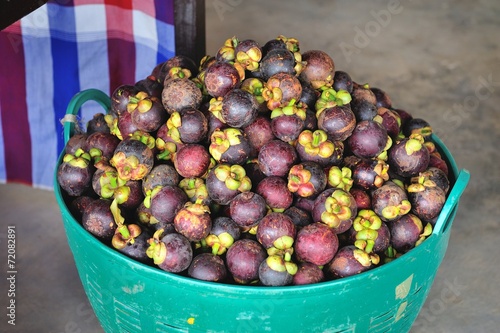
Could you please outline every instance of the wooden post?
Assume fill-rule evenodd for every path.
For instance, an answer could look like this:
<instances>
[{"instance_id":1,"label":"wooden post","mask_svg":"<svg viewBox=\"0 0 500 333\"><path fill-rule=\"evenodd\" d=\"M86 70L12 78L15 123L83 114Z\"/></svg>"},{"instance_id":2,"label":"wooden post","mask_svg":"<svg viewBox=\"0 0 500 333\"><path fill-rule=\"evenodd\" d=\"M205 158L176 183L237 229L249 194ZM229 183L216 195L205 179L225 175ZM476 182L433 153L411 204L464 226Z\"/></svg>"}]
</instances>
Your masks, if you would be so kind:
<instances>
[{"instance_id":1,"label":"wooden post","mask_svg":"<svg viewBox=\"0 0 500 333\"><path fill-rule=\"evenodd\" d=\"M205 0L174 0L174 15L175 37L175 44L176 54L188 56L198 63L202 57L206 55L205 14Z\"/></svg>"}]
</instances>

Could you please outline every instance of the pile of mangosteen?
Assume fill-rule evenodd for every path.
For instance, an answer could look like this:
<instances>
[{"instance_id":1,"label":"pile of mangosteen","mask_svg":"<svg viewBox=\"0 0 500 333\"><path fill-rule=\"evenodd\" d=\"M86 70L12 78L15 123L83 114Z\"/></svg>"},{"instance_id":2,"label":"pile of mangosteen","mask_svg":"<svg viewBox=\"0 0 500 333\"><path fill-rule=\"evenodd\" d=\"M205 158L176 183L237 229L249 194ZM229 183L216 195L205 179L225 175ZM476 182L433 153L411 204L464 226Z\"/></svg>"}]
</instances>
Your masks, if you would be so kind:
<instances>
[{"instance_id":1,"label":"pile of mangosteen","mask_svg":"<svg viewBox=\"0 0 500 333\"><path fill-rule=\"evenodd\" d=\"M369 270L395 259L417 246L429 236L444 204L450 187L448 168L431 139L432 129L428 122L394 106L388 94L381 89L353 81L347 72L336 70L333 59L321 50L301 51L297 39L278 36L261 46L254 40L227 39L214 56L205 56L199 63L179 54L156 66L148 77L138 82L119 86L111 96L111 108L107 114L98 113L87 124L84 132L75 133L67 143L57 177L68 207L76 220L97 239L134 260L170 272L208 281L237 284L276 286L308 284L346 277Z\"/></svg>"}]
</instances>

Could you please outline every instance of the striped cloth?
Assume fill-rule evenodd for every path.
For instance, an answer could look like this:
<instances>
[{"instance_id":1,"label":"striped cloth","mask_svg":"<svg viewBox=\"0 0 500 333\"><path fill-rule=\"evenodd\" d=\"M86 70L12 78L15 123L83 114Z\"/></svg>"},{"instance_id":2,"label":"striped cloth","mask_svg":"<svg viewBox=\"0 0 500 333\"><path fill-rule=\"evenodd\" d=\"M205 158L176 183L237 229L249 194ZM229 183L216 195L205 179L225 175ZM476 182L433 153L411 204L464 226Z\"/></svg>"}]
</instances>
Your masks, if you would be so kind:
<instances>
[{"instance_id":1,"label":"striped cloth","mask_svg":"<svg viewBox=\"0 0 500 333\"><path fill-rule=\"evenodd\" d=\"M173 0L142 1L138 0L53 0L0 32L0 182L18 182L41 188L52 189L53 175L59 153L64 149L63 128L60 121L64 116L69 101L79 91L90 88L100 89L109 95L120 85L134 83L150 74L155 65L173 56L175 52ZM104 111L97 103L89 102L82 107L80 118L84 125L95 113Z\"/></svg>"}]
</instances>

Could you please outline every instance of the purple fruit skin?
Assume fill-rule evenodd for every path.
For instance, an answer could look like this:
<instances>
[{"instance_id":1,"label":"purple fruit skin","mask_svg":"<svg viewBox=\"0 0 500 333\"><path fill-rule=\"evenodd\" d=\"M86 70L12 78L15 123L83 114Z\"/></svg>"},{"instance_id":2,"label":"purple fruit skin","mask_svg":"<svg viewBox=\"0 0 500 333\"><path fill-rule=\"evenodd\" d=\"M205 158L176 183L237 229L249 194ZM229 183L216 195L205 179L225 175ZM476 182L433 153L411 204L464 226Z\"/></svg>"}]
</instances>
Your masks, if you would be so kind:
<instances>
[{"instance_id":1,"label":"purple fruit skin","mask_svg":"<svg viewBox=\"0 0 500 333\"><path fill-rule=\"evenodd\" d=\"M295 162L298 156L293 146L280 140L275 139L268 142L262 147L258 155L258 159L260 170L267 176L277 176L282 177L286 176L290 168Z\"/></svg>"},{"instance_id":2,"label":"purple fruit skin","mask_svg":"<svg viewBox=\"0 0 500 333\"><path fill-rule=\"evenodd\" d=\"M188 200L186 193L179 187L170 185L165 185L167 186L162 187L160 191L153 196L151 200L151 212L153 216L161 222L169 223L173 222L173 220L178 211L181 209Z\"/></svg>"},{"instance_id":3,"label":"purple fruit skin","mask_svg":"<svg viewBox=\"0 0 500 333\"><path fill-rule=\"evenodd\" d=\"M266 202L264 198L258 194L253 192L245 192L239 194L234 198L231 201L229 205L230 216L239 226L243 228L247 228L252 226L256 224L260 219L264 217L267 212Z\"/></svg>"},{"instance_id":4,"label":"purple fruit skin","mask_svg":"<svg viewBox=\"0 0 500 333\"><path fill-rule=\"evenodd\" d=\"M295 225L290 217L282 213L276 212L272 212L267 215L260 220L258 225L257 232L256 236L258 241L267 249L273 246L273 242L279 238L283 236L289 236L295 238L297 233Z\"/></svg>"},{"instance_id":5,"label":"purple fruit skin","mask_svg":"<svg viewBox=\"0 0 500 333\"><path fill-rule=\"evenodd\" d=\"M415 247L415 244L419 238L421 231L414 221L419 218L415 215L411 213L408 213L400 218L389 223L389 227L391 234L391 244L399 253L404 253Z\"/></svg>"},{"instance_id":6,"label":"purple fruit skin","mask_svg":"<svg viewBox=\"0 0 500 333\"><path fill-rule=\"evenodd\" d=\"M269 176L260 181L257 186L255 192L263 197L270 208L274 210L284 210L291 206L293 202L293 194L288 190L287 183L283 178L276 176Z\"/></svg>"},{"instance_id":7,"label":"purple fruit skin","mask_svg":"<svg viewBox=\"0 0 500 333\"><path fill-rule=\"evenodd\" d=\"M269 286L283 286L290 285L293 280L293 275L289 274L286 270L284 271L276 271L269 267L265 259L259 266L259 279L262 285Z\"/></svg>"},{"instance_id":8,"label":"purple fruit skin","mask_svg":"<svg viewBox=\"0 0 500 333\"><path fill-rule=\"evenodd\" d=\"M258 272L260 264L266 259L267 255L262 246L256 241L249 239L240 239L233 243L233 245L227 250L226 259L227 268L237 283L245 284L257 280L259 276Z\"/></svg>"},{"instance_id":9,"label":"purple fruit skin","mask_svg":"<svg viewBox=\"0 0 500 333\"><path fill-rule=\"evenodd\" d=\"M364 266L355 259L353 252L356 248L356 247L352 245L348 245L339 249L339 250L333 259L325 268L328 274L334 279L341 278L358 274L368 270L374 266L372 265L368 266Z\"/></svg>"},{"instance_id":10,"label":"purple fruit skin","mask_svg":"<svg viewBox=\"0 0 500 333\"><path fill-rule=\"evenodd\" d=\"M105 242L109 241L113 236L117 227L112 214L110 208L111 201L106 199L100 199L96 200L84 210L82 218L82 223L83 227L97 238Z\"/></svg>"},{"instance_id":11,"label":"purple fruit skin","mask_svg":"<svg viewBox=\"0 0 500 333\"><path fill-rule=\"evenodd\" d=\"M164 236L161 240L165 245L167 249L167 254L165 260L157 266L164 270L169 272L178 273L183 271L187 269L191 263L193 258L193 253L191 245L188 239L180 234L176 233L171 233Z\"/></svg>"},{"instance_id":12,"label":"purple fruit skin","mask_svg":"<svg viewBox=\"0 0 500 333\"><path fill-rule=\"evenodd\" d=\"M223 261L219 256L208 253L202 253L194 257L188 269L188 275L193 278L201 280L216 282L221 281L225 279L227 275L227 270Z\"/></svg>"},{"instance_id":13,"label":"purple fruit skin","mask_svg":"<svg viewBox=\"0 0 500 333\"><path fill-rule=\"evenodd\" d=\"M324 265L331 261L338 250L339 246L338 238L331 228L320 222L316 222L301 228L297 234L294 250L297 256L300 260L317 265Z\"/></svg>"},{"instance_id":14,"label":"purple fruit skin","mask_svg":"<svg viewBox=\"0 0 500 333\"><path fill-rule=\"evenodd\" d=\"M386 129L380 124L374 121L364 120L365 121L358 122L353 132L347 141L349 147L353 154L361 158L365 158L369 159L377 156L382 152L386 145L388 138Z\"/></svg>"},{"instance_id":15,"label":"purple fruit skin","mask_svg":"<svg viewBox=\"0 0 500 333\"><path fill-rule=\"evenodd\" d=\"M322 269L317 265L310 263L306 262L298 263L298 271L294 274L292 282L293 285L303 285L317 283L324 281L325 278Z\"/></svg>"}]
</instances>

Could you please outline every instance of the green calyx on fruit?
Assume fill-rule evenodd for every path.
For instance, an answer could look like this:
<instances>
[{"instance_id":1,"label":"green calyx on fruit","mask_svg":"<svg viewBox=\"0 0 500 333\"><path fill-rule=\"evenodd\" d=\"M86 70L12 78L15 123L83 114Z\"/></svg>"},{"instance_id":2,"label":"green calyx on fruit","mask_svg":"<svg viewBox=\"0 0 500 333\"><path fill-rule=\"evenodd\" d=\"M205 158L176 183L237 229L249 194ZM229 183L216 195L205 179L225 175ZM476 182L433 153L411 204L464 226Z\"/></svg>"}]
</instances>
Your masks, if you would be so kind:
<instances>
[{"instance_id":1,"label":"green calyx on fruit","mask_svg":"<svg viewBox=\"0 0 500 333\"><path fill-rule=\"evenodd\" d=\"M148 112L151 108L153 104L153 103L150 97L146 92L142 91L139 91L135 96L131 96L129 99L129 103L127 105L127 112L131 112L137 109L139 112L143 113Z\"/></svg>"},{"instance_id":2,"label":"green calyx on fruit","mask_svg":"<svg viewBox=\"0 0 500 333\"><path fill-rule=\"evenodd\" d=\"M131 245L135 243L135 238L139 236L143 232L140 226L136 224L130 224L128 225L122 225L117 228L113 237L111 241L113 247L117 249L124 249L127 245L131 244Z\"/></svg>"},{"instance_id":3,"label":"green calyx on fruit","mask_svg":"<svg viewBox=\"0 0 500 333\"><path fill-rule=\"evenodd\" d=\"M212 254L217 255L221 255L225 253L230 246L234 243L234 239L229 233L225 232L222 233L218 235L210 234L202 241L203 243L212 248Z\"/></svg>"},{"instance_id":4,"label":"green calyx on fruit","mask_svg":"<svg viewBox=\"0 0 500 333\"><path fill-rule=\"evenodd\" d=\"M324 109L336 106L342 106L351 102L352 98L349 92L344 90L335 91L333 88L326 87L322 92L320 96L317 100L315 105L316 113L317 118Z\"/></svg>"},{"instance_id":5,"label":"green calyx on fruit","mask_svg":"<svg viewBox=\"0 0 500 333\"><path fill-rule=\"evenodd\" d=\"M235 50L236 46L240 43L237 37L233 36L225 41L222 47L218 50L217 54L221 56L221 58L225 60L223 61L231 62L235 60Z\"/></svg>"},{"instance_id":6,"label":"green calyx on fruit","mask_svg":"<svg viewBox=\"0 0 500 333\"><path fill-rule=\"evenodd\" d=\"M260 48L258 47L253 47L251 48L245 52L241 51L237 52L235 59L235 61L243 66L246 70L253 71L257 70L259 67L259 63L262 57L262 52Z\"/></svg>"},{"instance_id":7,"label":"green calyx on fruit","mask_svg":"<svg viewBox=\"0 0 500 333\"><path fill-rule=\"evenodd\" d=\"M343 190L348 191L352 188L353 182L352 175L352 171L350 168L346 167L331 166L328 171L327 177L327 181L330 186L335 188L339 188Z\"/></svg>"},{"instance_id":8,"label":"green calyx on fruit","mask_svg":"<svg viewBox=\"0 0 500 333\"><path fill-rule=\"evenodd\" d=\"M148 240L149 247L146 251L147 257L152 258L155 264L158 265L164 262L166 258L167 254L167 248L165 244L160 239L165 229L159 229L154 233L153 237Z\"/></svg>"},{"instance_id":9,"label":"green calyx on fruit","mask_svg":"<svg viewBox=\"0 0 500 333\"><path fill-rule=\"evenodd\" d=\"M224 98L220 96L220 97L210 99L209 106L208 110L220 121L224 123L226 122L224 121L221 113L222 109L223 102Z\"/></svg>"},{"instance_id":10,"label":"green calyx on fruit","mask_svg":"<svg viewBox=\"0 0 500 333\"><path fill-rule=\"evenodd\" d=\"M293 237L291 237L286 235L278 238L273 242L273 246L267 249L268 256L277 255L281 257L286 261L284 262L290 262L294 251L293 246L294 241Z\"/></svg>"},{"instance_id":11,"label":"green calyx on fruit","mask_svg":"<svg viewBox=\"0 0 500 333\"><path fill-rule=\"evenodd\" d=\"M389 220L393 220L399 216L401 216L407 214L411 209L411 203L407 200L402 200L400 204L398 205L391 206L387 206L382 209L382 215L385 219Z\"/></svg>"},{"instance_id":12,"label":"green calyx on fruit","mask_svg":"<svg viewBox=\"0 0 500 333\"><path fill-rule=\"evenodd\" d=\"M135 131L130 135L130 139L139 141L145 144L148 148L153 149L156 145L156 141L154 137L154 136L147 132L146 132L139 130Z\"/></svg>"},{"instance_id":13,"label":"green calyx on fruit","mask_svg":"<svg viewBox=\"0 0 500 333\"><path fill-rule=\"evenodd\" d=\"M282 116L296 116L300 118L301 120L305 120L306 118L306 106L302 103L301 102L297 103L293 98L287 105L282 107L278 107L272 110L270 117L272 119Z\"/></svg>"},{"instance_id":14,"label":"green calyx on fruit","mask_svg":"<svg viewBox=\"0 0 500 333\"><path fill-rule=\"evenodd\" d=\"M265 100L263 96L262 97L262 92L264 87L264 83L260 80L257 78L249 78L245 80L244 80L241 86L241 89L250 93L254 96L259 104L261 104L265 102Z\"/></svg>"},{"instance_id":15,"label":"green calyx on fruit","mask_svg":"<svg viewBox=\"0 0 500 333\"><path fill-rule=\"evenodd\" d=\"M110 161L113 166L117 169L119 177L125 180L133 180L142 179L149 171L147 167L139 162L139 159L135 156L132 155L127 157L125 153L121 152L115 153Z\"/></svg>"},{"instance_id":16,"label":"green calyx on fruit","mask_svg":"<svg viewBox=\"0 0 500 333\"><path fill-rule=\"evenodd\" d=\"M405 150L407 154L407 155L411 155L415 152L419 151L422 147L424 143L424 139L422 135L421 135L417 133L410 135L405 143Z\"/></svg>"},{"instance_id":17,"label":"green calyx on fruit","mask_svg":"<svg viewBox=\"0 0 500 333\"><path fill-rule=\"evenodd\" d=\"M184 178L179 182L178 186L186 193L188 197L192 202L199 201L204 201L209 198L208 193L204 179L197 177L193 178Z\"/></svg>"},{"instance_id":18,"label":"green calyx on fruit","mask_svg":"<svg viewBox=\"0 0 500 333\"><path fill-rule=\"evenodd\" d=\"M353 255L358 262L365 267L369 267L372 265L376 265L380 262L380 258L377 254L373 253L368 253L361 249L357 248L353 250Z\"/></svg>"},{"instance_id":19,"label":"green calyx on fruit","mask_svg":"<svg viewBox=\"0 0 500 333\"><path fill-rule=\"evenodd\" d=\"M187 79L191 78L192 74L190 70L189 69L180 67L174 66L168 71L167 77L171 78L172 79L179 78L183 79Z\"/></svg>"},{"instance_id":20,"label":"green calyx on fruit","mask_svg":"<svg viewBox=\"0 0 500 333\"><path fill-rule=\"evenodd\" d=\"M295 275L298 269L297 265L294 263L290 261L286 261L282 256L278 255L271 255L266 258L266 262L269 267L273 270L277 272L287 272L291 275Z\"/></svg>"},{"instance_id":21,"label":"green calyx on fruit","mask_svg":"<svg viewBox=\"0 0 500 333\"><path fill-rule=\"evenodd\" d=\"M316 191L313 184L310 182L312 175L309 170L305 168L303 164L295 164L290 170L288 176L288 182L287 186L289 191L293 193L297 193L300 197L308 197L314 194Z\"/></svg>"},{"instance_id":22,"label":"green calyx on fruit","mask_svg":"<svg viewBox=\"0 0 500 333\"><path fill-rule=\"evenodd\" d=\"M240 138L243 134L241 130L237 128L226 128L224 129L217 129L212 133L211 138L211 142L209 146L209 151L211 155L216 161L220 161L223 154L232 146L238 145L242 142Z\"/></svg>"},{"instance_id":23,"label":"green calyx on fruit","mask_svg":"<svg viewBox=\"0 0 500 333\"><path fill-rule=\"evenodd\" d=\"M246 175L246 171L242 166L238 165L219 164L215 167L214 171L215 175L219 181L224 182L227 188L231 190L237 190L241 192L246 192L250 191L251 187L251 182L250 178Z\"/></svg>"},{"instance_id":24,"label":"green calyx on fruit","mask_svg":"<svg viewBox=\"0 0 500 333\"><path fill-rule=\"evenodd\" d=\"M352 217L351 204L351 197L348 193L341 190L335 190L325 201L325 211L321 215L321 221L326 224L331 228L337 228L341 222L349 219Z\"/></svg>"},{"instance_id":25,"label":"green calyx on fruit","mask_svg":"<svg viewBox=\"0 0 500 333\"><path fill-rule=\"evenodd\" d=\"M155 144L156 148L161 152L156 155L157 159L162 160L171 160L173 156L177 150L177 146L176 143L170 141L166 142L162 139L161 138L157 138L155 142Z\"/></svg>"},{"instance_id":26,"label":"green calyx on fruit","mask_svg":"<svg viewBox=\"0 0 500 333\"><path fill-rule=\"evenodd\" d=\"M419 238L415 244L415 246L417 246L421 244L426 238L432 234L433 229L432 224L428 223L423 228L423 230L421 234L420 234Z\"/></svg>"},{"instance_id":27,"label":"green calyx on fruit","mask_svg":"<svg viewBox=\"0 0 500 333\"><path fill-rule=\"evenodd\" d=\"M297 140L297 143L302 146L303 146L306 153L311 156L318 156L322 158L330 158L335 151L336 147L335 143L329 140L326 132L319 129L314 131L308 130L302 131Z\"/></svg>"},{"instance_id":28,"label":"green calyx on fruit","mask_svg":"<svg viewBox=\"0 0 500 333\"><path fill-rule=\"evenodd\" d=\"M375 242L378 236L378 231L382 224L381 220L373 210L360 210L357 215L353 222L353 228L356 232L356 241L353 243L356 247L368 253L372 253Z\"/></svg>"}]
</instances>

